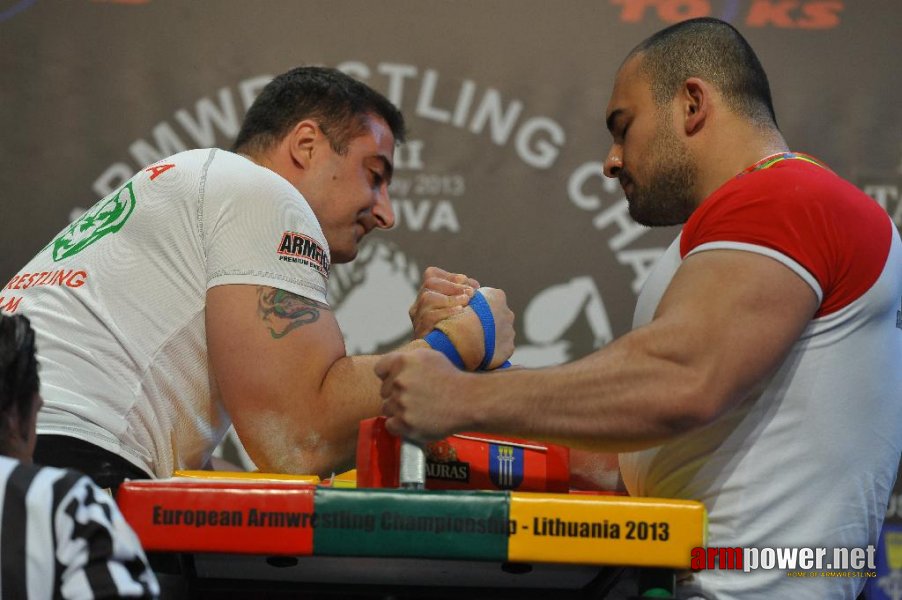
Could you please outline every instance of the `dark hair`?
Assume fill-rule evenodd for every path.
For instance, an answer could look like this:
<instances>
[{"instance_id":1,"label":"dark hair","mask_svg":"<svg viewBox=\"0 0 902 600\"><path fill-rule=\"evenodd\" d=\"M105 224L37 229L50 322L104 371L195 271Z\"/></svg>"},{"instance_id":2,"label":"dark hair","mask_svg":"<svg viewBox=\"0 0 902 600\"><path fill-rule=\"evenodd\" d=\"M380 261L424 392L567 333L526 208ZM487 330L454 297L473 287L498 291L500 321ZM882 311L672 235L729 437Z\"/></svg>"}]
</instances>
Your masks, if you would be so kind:
<instances>
[{"instance_id":1,"label":"dark hair","mask_svg":"<svg viewBox=\"0 0 902 600\"><path fill-rule=\"evenodd\" d=\"M38 366L35 351L35 335L28 319L23 315L10 316L0 315L0 453L7 454L11 426L19 426L22 437L28 437L28 420L34 399L39 390ZM12 418L14 410L16 418Z\"/></svg>"},{"instance_id":2,"label":"dark hair","mask_svg":"<svg viewBox=\"0 0 902 600\"><path fill-rule=\"evenodd\" d=\"M242 127L231 151L253 153L267 150L284 138L295 124L307 118L315 120L329 141L333 150L340 154L346 153L350 141L363 133L368 115L380 116L391 129L396 142L403 142L405 134L404 119L400 112L388 99L365 84L335 69L320 67L305 66L296 68L278 76L265 86L246 114Z\"/></svg>"},{"instance_id":3,"label":"dark hair","mask_svg":"<svg viewBox=\"0 0 902 600\"><path fill-rule=\"evenodd\" d=\"M778 127L767 76L753 49L741 34L730 24L715 18L703 17L677 23L656 33L641 43L629 54L628 59L639 54L641 72L649 77L653 98L658 107L672 100L679 87L690 77L698 77L715 85L731 109L763 127Z\"/></svg>"}]
</instances>

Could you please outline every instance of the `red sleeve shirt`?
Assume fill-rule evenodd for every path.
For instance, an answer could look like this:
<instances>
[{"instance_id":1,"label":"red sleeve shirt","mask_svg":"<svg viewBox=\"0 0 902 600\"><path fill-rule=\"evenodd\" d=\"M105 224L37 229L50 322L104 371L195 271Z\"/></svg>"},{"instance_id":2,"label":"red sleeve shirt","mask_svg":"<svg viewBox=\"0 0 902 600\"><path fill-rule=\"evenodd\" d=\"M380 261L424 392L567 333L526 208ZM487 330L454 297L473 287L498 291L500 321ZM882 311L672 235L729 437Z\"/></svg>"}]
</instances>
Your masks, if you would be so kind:
<instances>
[{"instance_id":1,"label":"red sleeve shirt","mask_svg":"<svg viewBox=\"0 0 902 600\"><path fill-rule=\"evenodd\" d=\"M680 251L683 258L695 250L754 246L785 255L806 270L817 282L822 299L816 318L830 314L852 303L871 287L883 271L890 249L893 225L884 210L868 196L827 169L803 160L788 159L762 170L752 172L732 179L703 201L687 222L683 230Z\"/></svg>"}]
</instances>

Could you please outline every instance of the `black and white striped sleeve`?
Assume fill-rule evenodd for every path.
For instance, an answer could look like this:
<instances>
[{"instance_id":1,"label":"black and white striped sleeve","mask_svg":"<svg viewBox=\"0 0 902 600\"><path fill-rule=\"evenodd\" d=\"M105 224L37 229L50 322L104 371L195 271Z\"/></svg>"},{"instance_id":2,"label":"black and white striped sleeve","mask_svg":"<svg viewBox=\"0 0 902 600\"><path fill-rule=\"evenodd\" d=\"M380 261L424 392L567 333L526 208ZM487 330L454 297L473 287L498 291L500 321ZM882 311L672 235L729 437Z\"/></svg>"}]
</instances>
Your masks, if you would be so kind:
<instances>
[{"instance_id":1,"label":"black and white striped sleeve","mask_svg":"<svg viewBox=\"0 0 902 600\"><path fill-rule=\"evenodd\" d=\"M75 472L46 467L38 468L17 463L10 469L6 460L0 465L3 499L0 538L0 595L4 598L54 598L71 599L112 598L156 598L159 594L159 587L136 536L124 520L113 500L87 477Z\"/></svg>"}]
</instances>

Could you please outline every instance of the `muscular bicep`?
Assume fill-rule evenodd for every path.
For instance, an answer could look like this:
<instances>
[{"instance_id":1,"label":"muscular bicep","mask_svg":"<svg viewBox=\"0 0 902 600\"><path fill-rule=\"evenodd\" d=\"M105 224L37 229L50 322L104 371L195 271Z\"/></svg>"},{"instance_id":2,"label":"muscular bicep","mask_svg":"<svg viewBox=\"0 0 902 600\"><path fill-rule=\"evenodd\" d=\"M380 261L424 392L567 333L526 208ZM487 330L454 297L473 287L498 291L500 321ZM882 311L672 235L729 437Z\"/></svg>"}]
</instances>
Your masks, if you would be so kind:
<instances>
[{"instance_id":1,"label":"muscular bicep","mask_svg":"<svg viewBox=\"0 0 902 600\"><path fill-rule=\"evenodd\" d=\"M778 261L752 252L728 250L711 250L690 256L683 262L663 297L650 327L661 334L660 349L676 362L684 364L692 377L698 377L704 397L698 402L707 403L712 417L738 403L779 366L812 318L818 306L817 295L800 276Z\"/></svg>"},{"instance_id":2,"label":"muscular bicep","mask_svg":"<svg viewBox=\"0 0 902 600\"><path fill-rule=\"evenodd\" d=\"M316 405L326 375L334 363L345 355L344 343L335 318L328 306L282 290L264 286L244 285L225 285L212 288L207 293L206 326L211 375L221 400L231 417L237 432L249 454L258 466L268 469L291 470L292 455L301 453L306 445L315 445L315 440L305 440L311 412L322 409Z\"/></svg>"}]
</instances>

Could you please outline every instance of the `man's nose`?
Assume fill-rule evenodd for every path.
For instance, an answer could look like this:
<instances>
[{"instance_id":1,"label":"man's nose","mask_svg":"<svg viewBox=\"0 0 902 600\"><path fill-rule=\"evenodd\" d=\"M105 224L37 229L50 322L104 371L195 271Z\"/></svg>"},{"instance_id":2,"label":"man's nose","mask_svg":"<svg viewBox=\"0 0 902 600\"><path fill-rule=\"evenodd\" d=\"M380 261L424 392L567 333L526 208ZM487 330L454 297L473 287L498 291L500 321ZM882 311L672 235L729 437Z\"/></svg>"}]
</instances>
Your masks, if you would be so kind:
<instances>
[{"instance_id":1,"label":"man's nose","mask_svg":"<svg viewBox=\"0 0 902 600\"><path fill-rule=\"evenodd\" d=\"M376 227L382 229L389 229L395 225L395 215L389 195L387 185L383 184L379 189L378 195L372 210L372 213L376 221Z\"/></svg>"},{"instance_id":2,"label":"man's nose","mask_svg":"<svg viewBox=\"0 0 902 600\"><path fill-rule=\"evenodd\" d=\"M607 177L612 178L617 178L619 173L623 169L622 148L619 144L612 144L612 145L604 161L604 172Z\"/></svg>"}]
</instances>

